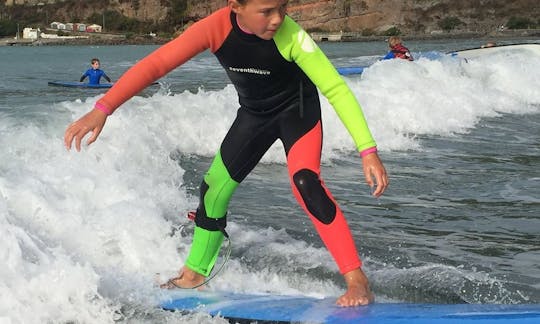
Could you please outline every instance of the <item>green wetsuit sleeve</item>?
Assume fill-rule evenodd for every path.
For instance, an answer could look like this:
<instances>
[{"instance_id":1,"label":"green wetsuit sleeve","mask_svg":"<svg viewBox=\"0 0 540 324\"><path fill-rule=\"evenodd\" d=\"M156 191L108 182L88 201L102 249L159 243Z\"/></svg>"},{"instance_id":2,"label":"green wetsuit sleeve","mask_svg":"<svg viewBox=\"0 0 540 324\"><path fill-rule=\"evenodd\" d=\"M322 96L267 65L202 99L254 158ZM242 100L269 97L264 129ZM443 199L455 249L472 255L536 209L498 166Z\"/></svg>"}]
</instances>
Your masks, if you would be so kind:
<instances>
[{"instance_id":1,"label":"green wetsuit sleeve","mask_svg":"<svg viewBox=\"0 0 540 324\"><path fill-rule=\"evenodd\" d=\"M279 50L283 57L287 60L297 64L317 87L328 100L333 107L342 122L352 137L358 150L362 151L368 148L377 146L372 136L359 103L346 83L338 73L333 65L322 51L306 32L295 22L290 17L286 16L284 21L274 39Z\"/></svg>"}]
</instances>

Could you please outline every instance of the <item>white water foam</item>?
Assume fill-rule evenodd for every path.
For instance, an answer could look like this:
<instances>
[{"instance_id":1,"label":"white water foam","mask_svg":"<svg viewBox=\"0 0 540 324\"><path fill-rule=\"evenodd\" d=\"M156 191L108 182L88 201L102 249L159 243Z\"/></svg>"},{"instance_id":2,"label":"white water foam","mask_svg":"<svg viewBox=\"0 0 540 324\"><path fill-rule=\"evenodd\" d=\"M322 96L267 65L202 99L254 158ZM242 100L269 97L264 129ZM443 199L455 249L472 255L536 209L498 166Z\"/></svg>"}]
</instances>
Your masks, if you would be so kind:
<instances>
[{"instance_id":1,"label":"white water foam","mask_svg":"<svg viewBox=\"0 0 540 324\"><path fill-rule=\"evenodd\" d=\"M22 123L12 118L1 118L0 139L0 250L4 265L0 270L3 279L0 285L0 318L7 316L15 323L48 322L81 322L112 323L122 317L120 309L125 304L153 305L161 295L152 283L157 272L167 277L182 265L190 242L189 231L178 231L171 235L171 228L180 228L188 222L178 217L194 205L195 198L188 195L182 187L184 170L169 158L170 152L177 150L186 154L213 156L235 115L237 103L234 87L228 86L218 91L185 92L173 95L159 93L147 98L137 97L128 102L110 118L98 142L78 153L65 151L62 144L62 135L67 123L90 109L97 97L79 101L57 103L53 109L58 113L47 115L43 122ZM467 63L451 59L436 61L421 59L415 62L389 61L377 62L360 76L346 79L358 97L380 149L384 151L423 149L417 136L427 134L450 136L466 132L477 124L481 118L506 113L531 114L540 112L540 58L530 57L522 52L481 58ZM248 291L261 287L266 290L288 293L311 291L313 295L336 295L340 289L329 283L307 281L301 278L278 276L263 269L258 271L247 269L237 260L233 260L213 285L220 288ZM324 250L311 247L283 233L238 230L233 222L229 227L238 239L234 242L241 248L254 245L294 259L303 259L305 268L320 266L335 271L334 266ZM323 101L325 138L324 151L325 160L345 154L355 154L352 141L324 98ZM283 151L279 144L272 148L264 158L265 162L284 162ZM266 245L261 242L274 242L277 236L285 243ZM314 262L308 255L320 255ZM254 288L249 282L257 282L261 285ZM299 249L305 256L295 254Z\"/></svg>"}]
</instances>

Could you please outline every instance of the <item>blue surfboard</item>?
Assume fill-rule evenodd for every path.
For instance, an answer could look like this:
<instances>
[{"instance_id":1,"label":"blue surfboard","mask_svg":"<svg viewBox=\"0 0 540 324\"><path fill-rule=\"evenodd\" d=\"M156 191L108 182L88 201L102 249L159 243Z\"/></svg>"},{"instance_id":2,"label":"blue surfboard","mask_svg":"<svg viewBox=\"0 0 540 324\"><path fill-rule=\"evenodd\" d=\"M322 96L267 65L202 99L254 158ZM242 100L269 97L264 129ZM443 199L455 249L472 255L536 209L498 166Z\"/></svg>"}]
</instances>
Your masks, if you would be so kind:
<instances>
[{"instance_id":1,"label":"blue surfboard","mask_svg":"<svg viewBox=\"0 0 540 324\"><path fill-rule=\"evenodd\" d=\"M108 88L112 87L113 83L107 83L91 84L83 82L69 81L50 81L49 80L48 85L53 86L71 87L78 88L97 88L95 89L104 88Z\"/></svg>"},{"instance_id":2,"label":"blue surfboard","mask_svg":"<svg viewBox=\"0 0 540 324\"><path fill-rule=\"evenodd\" d=\"M540 304L522 304L518 305L496 304L418 304L396 303L375 303L367 306L349 307L340 307L335 304L336 298L317 298L302 296L261 295L253 294L243 294L223 292L206 292L187 290L174 290L160 305L161 309L183 312L202 312L215 316L223 317L234 323L299 323L314 323L337 324L359 323L390 324L401 323L430 324L467 323L481 324L485 323L526 324L540 323Z\"/></svg>"},{"instance_id":3,"label":"blue surfboard","mask_svg":"<svg viewBox=\"0 0 540 324\"><path fill-rule=\"evenodd\" d=\"M339 74L344 75L350 75L357 74L361 74L367 66L352 66L350 67L340 67L336 68Z\"/></svg>"},{"instance_id":4,"label":"blue surfboard","mask_svg":"<svg viewBox=\"0 0 540 324\"><path fill-rule=\"evenodd\" d=\"M71 81L50 81L49 80L48 85L53 86L58 86L76 88L102 89L110 88L112 87L114 83L107 83L91 84L83 82ZM150 85L157 85L158 83L159 82L155 82Z\"/></svg>"}]
</instances>

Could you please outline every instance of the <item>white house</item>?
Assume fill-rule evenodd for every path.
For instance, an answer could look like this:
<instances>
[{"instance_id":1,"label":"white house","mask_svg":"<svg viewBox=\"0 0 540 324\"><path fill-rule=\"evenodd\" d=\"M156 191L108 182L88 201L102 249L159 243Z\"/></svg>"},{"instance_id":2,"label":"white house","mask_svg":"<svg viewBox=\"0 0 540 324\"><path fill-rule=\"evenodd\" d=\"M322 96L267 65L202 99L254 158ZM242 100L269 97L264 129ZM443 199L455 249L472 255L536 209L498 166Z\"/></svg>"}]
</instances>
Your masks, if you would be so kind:
<instances>
[{"instance_id":1,"label":"white house","mask_svg":"<svg viewBox=\"0 0 540 324\"><path fill-rule=\"evenodd\" d=\"M39 38L41 32L39 28L38 29L28 28L28 27L23 29L23 39L33 39L35 40Z\"/></svg>"}]
</instances>

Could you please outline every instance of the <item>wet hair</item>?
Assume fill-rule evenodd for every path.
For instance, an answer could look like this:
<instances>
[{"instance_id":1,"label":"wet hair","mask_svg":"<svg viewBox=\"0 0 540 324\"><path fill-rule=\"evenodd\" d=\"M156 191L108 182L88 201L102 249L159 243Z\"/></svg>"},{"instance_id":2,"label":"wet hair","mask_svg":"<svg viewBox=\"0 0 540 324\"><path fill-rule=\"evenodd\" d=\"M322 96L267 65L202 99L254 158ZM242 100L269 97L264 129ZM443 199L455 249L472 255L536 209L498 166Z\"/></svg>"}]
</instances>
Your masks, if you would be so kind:
<instances>
[{"instance_id":1,"label":"wet hair","mask_svg":"<svg viewBox=\"0 0 540 324\"><path fill-rule=\"evenodd\" d=\"M400 38L397 36L392 36L388 39L388 43L390 47L392 47L401 43L402 42Z\"/></svg>"}]
</instances>

